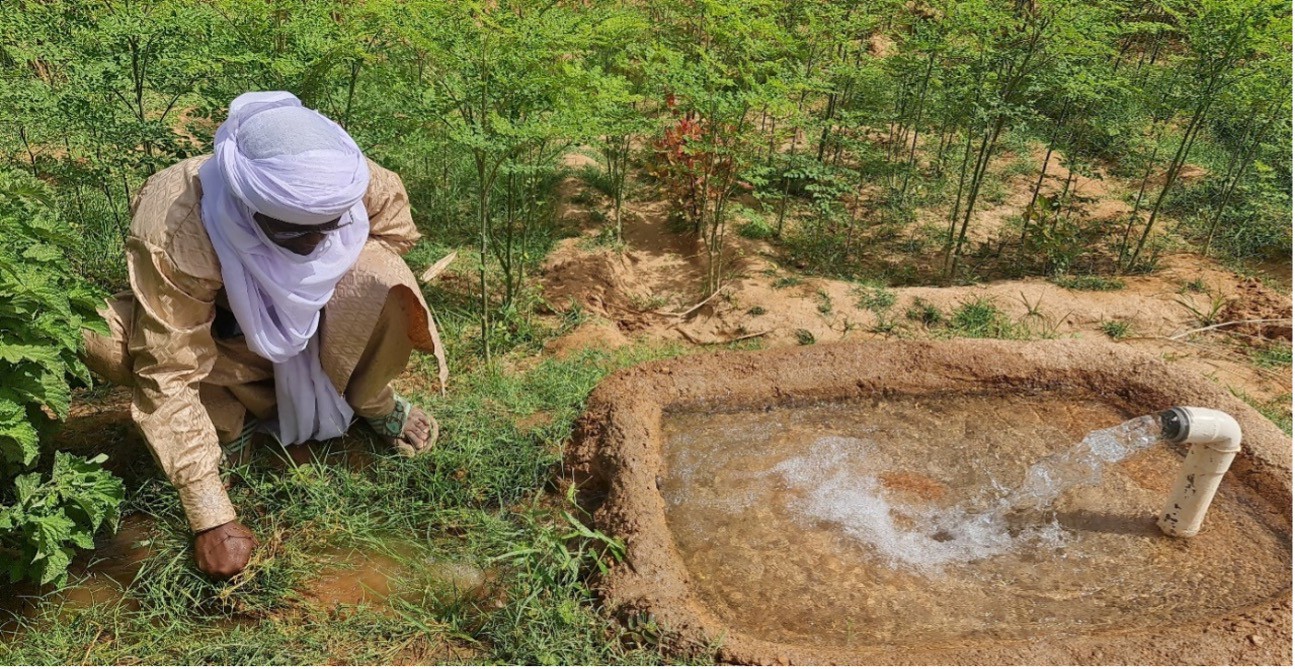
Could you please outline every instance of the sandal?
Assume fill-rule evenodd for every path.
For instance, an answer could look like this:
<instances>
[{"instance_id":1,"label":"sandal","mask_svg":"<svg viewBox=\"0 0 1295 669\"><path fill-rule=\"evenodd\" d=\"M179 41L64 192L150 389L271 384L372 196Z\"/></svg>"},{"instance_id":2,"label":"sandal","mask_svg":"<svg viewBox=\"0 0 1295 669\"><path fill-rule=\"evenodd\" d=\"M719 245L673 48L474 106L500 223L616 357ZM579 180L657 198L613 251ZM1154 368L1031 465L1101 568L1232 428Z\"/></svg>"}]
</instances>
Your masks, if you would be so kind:
<instances>
[{"instance_id":1,"label":"sandal","mask_svg":"<svg viewBox=\"0 0 1295 669\"><path fill-rule=\"evenodd\" d=\"M230 461L241 462L245 451L261 426L260 420L249 415L245 420L241 432L231 440L220 444L224 457Z\"/></svg>"},{"instance_id":2,"label":"sandal","mask_svg":"<svg viewBox=\"0 0 1295 669\"><path fill-rule=\"evenodd\" d=\"M394 448L400 456L411 457L430 450L437 440L439 435L439 426L436 420L429 415L425 416L430 424L430 435L421 448L416 447L405 440L401 438L406 424L415 408L411 402L398 394L394 394L395 404L393 411L383 416L365 419L371 428Z\"/></svg>"}]
</instances>

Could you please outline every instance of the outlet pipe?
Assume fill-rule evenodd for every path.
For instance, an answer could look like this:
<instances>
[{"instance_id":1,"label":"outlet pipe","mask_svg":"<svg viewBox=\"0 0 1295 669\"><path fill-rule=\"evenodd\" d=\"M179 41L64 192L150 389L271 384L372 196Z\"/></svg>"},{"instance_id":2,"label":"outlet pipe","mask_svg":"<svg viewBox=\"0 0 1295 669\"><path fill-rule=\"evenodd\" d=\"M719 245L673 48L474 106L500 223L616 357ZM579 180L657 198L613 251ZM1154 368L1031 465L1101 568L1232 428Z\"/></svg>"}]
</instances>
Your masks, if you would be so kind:
<instances>
[{"instance_id":1,"label":"outlet pipe","mask_svg":"<svg viewBox=\"0 0 1295 669\"><path fill-rule=\"evenodd\" d=\"M1157 524L1165 534L1175 537L1193 537L1199 532L1204 518L1225 473L1240 450L1241 434L1239 424L1229 415L1217 410L1193 407L1175 407L1160 413L1163 437L1171 442L1189 444L1190 448Z\"/></svg>"}]
</instances>

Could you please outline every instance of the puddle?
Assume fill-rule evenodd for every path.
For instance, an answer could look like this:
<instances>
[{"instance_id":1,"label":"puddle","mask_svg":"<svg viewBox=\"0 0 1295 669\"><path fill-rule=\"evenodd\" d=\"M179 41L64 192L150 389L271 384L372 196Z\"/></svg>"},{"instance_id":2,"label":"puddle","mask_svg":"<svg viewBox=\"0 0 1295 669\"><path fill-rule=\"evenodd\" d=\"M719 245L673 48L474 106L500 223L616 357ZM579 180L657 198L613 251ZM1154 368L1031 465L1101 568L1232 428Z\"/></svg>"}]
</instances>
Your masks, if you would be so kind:
<instances>
[{"instance_id":1,"label":"puddle","mask_svg":"<svg viewBox=\"0 0 1295 669\"><path fill-rule=\"evenodd\" d=\"M1024 483L1029 467L1044 456L1070 448L1093 429L1116 425L1129 418L1092 396L951 394L911 395L756 412L675 414L663 417L664 466L660 483L668 526L687 569L695 596L726 624L750 636L776 642L849 646L977 639L1021 639L1055 632L1078 633L1203 619L1269 599L1289 587L1290 549L1281 514L1250 490L1226 479L1201 535L1188 542L1166 539L1154 523L1181 458L1162 443L1106 467L1099 483L1071 488L1048 510L1023 512L996 525L977 523L981 512Z\"/></svg>"},{"instance_id":2,"label":"puddle","mask_svg":"<svg viewBox=\"0 0 1295 669\"><path fill-rule=\"evenodd\" d=\"M360 605L383 606L396 599L418 604L429 603L445 606L483 597L488 593L490 577L487 572L465 562L446 561L427 558L417 546L397 545L390 550L392 554L343 548L328 548L318 556L319 563L335 565L327 567L300 589L305 599L327 609Z\"/></svg>"},{"instance_id":3,"label":"puddle","mask_svg":"<svg viewBox=\"0 0 1295 669\"><path fill-rule=\"evenodd\" d=\"M327 568L305 586L304 591L308 599L327 608L335 608L342 605L380 604L385 602L392 596L396 581L405 573L400 561L395 558L379 554L368 554L346 549L329 549L319 556L326 563L336 563L337 567Z\"/></svg>"},{"instance_id":4,"label":"puddle","mask_svg":"<svg viewBox=\"0 0 1295 669\"><path fill-rule=\"evenodd\" d=\"M122 601L127 590L138 574L144 562L152 553L150 537L153 521L142 515L133 515L122 518L119 531L115 535L100 540L94 551L77 557L69 569L68 583L60 589L52 585L38 586L26 583L0 586L0 632L13 632L18 628L20 619L34 617L42 606L60 607L67 611L72 612L103 604L112 604ZM131 599L125 599L124 604L130 610L138 610L138 603Z\"/></svg>"}]
</instances>

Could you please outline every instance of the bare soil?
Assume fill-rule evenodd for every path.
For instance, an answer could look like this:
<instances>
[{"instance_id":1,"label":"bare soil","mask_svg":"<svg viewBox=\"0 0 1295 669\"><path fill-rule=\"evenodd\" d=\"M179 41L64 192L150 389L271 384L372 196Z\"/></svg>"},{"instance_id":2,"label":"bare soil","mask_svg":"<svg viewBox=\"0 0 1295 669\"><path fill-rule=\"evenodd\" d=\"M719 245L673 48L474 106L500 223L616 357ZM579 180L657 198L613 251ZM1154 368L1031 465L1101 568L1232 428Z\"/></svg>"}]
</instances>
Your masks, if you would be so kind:
<instances>
[{"instance_id":1,"label":"bare soil","mask_svg":"<svg viewBox=\"0 0 1295 669\"><path fill-rule=\"evenodd\" d=\"M778 251L770 242L749 240L730 233L725 254L729 278L715 297L700 293L707 257L688 232L671 232L664 202L627 203L624 248L618 249L598 244L599 227L586 221L581 235L561 241L544 263L540 278L547 299L554 305L576 304L599 318L600 324L573 337L572 345L614 348L636 340L663 340L708 345L758 337L765 347L791 346L799 343L937 337L943 334L905 316L918 299L948 314L966 302L986 298L1035 337L1110 341L1101 328L1110 321L1125 321L1131 330L1119 345L1158 357L1265 402L1291 393L1289 373L1256 367L1248 358L1250 347L1290 339L1291 297L1255 280L1246 278L1192 252L1165 256L1154 274L1122 277L1126 287L1113 291L1071 291L1042 279L1021 279L966 286L921 286L892 288L896 304L880 313L861 305L858 285L850 282L804 275L777 263ZM1174 338L1204 325L1199 315L1210 313L1216 300L1226 305L1213 322L1285 318L1287 322L1237 326ZM1078 192L1092 194L1097 212L1119 207L1104 197L1104 182L1078 177ZM570 222L582 223L579 212L569 213ZM1204 292L1189 291L1189 286L1204 286ZM1248 338L1229 337L1230 332L1252 336ZM612 323L620 336L607 329Z\"/></svg>"}]
</instances>

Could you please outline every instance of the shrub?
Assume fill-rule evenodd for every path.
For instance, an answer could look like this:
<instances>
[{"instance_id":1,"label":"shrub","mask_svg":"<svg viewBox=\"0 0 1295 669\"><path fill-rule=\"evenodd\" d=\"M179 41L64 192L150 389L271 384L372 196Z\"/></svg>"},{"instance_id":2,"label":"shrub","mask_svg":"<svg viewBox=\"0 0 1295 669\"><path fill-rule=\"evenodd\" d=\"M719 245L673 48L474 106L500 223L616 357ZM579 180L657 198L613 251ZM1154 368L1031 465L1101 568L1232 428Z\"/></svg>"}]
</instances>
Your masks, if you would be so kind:
<instances>
[{"instance_id":1,"label":"shrub","mask_svg":"<svg viewBox=\"0 0 1295 669\"><path fill-rule=\"evenodd\" d=\"M854 292L859 298L857 304L859 308L879 313L889 310L896 302L896 294L887 288L880 286L859 285L855 287Z\"/></svg>"},{"instance_id":2,"label":"shrub","mask_svg":"<svg viewBox=\"0 0 1295 669\"><path fill-rule=\"evenodd\" d=\"M70 276L65 251L74 244L66 223L51 215L51 194L37 180L15 172L0 172L0 423L0 554L10 580L32 579L40 583L63 582L74 550L93 548L93 533L107 523L115 524L123 490L121 482L100 467L106 456L84 459L60 452L42 461L39 444L58 420L66 416L70 405L69 375L88 383L90 374L77 357L83 327L104 328L95 311L101 297L85 283ZM43 462L50 462L48 471L38 466Z\"/></svg>"},{"instance_id":3,"label":"shrub","mask_svg":"<svg viewBox=\"0 0 1295 669\"><path fill-rule=\"evenodd\" d=\"M742 237L750 239L769 239L776 236L776 231L768 222L764 217L758 217L751 220L743 224L739 229L739 233Z\"/></svg>"},{"instance_id":4,"label":"shrub","mask_svg":"<svg viewBox=\"0 0 1295 669\"><path fill-rule=\"evenodd\" d=\"M949 332L958 336L974 338L1019 339L1026 337L1028 333L1019 325L1012 322L990 298L979 297L967 302L961 302L958 308L953 311L948 323Z\"/></svg>"},{"instance_id":5,"label":"shrub","mask_svg":"<svg viewBox=\"0 0 1295 669\"><path fill-rule=\"evenodd\" d=\"M944 315L939 308L920 298L914 298L911 306L906 312L906 317L910 320L921 322L925 326L929 327L939 325L944 322Z\"/></svg>"},{"instance_id":6,"label":"shrub","mask_svg":"<svg viewBox=\"0 0 1295 669\"><path fill-rule=\"evenodd\" d=\"M1113 339L1118 340L1128 336L1131 330L1131 324L1127 321L1116 319L1101 322L1101 328L1102 332Z\"/></svg>"}]
</instances>

